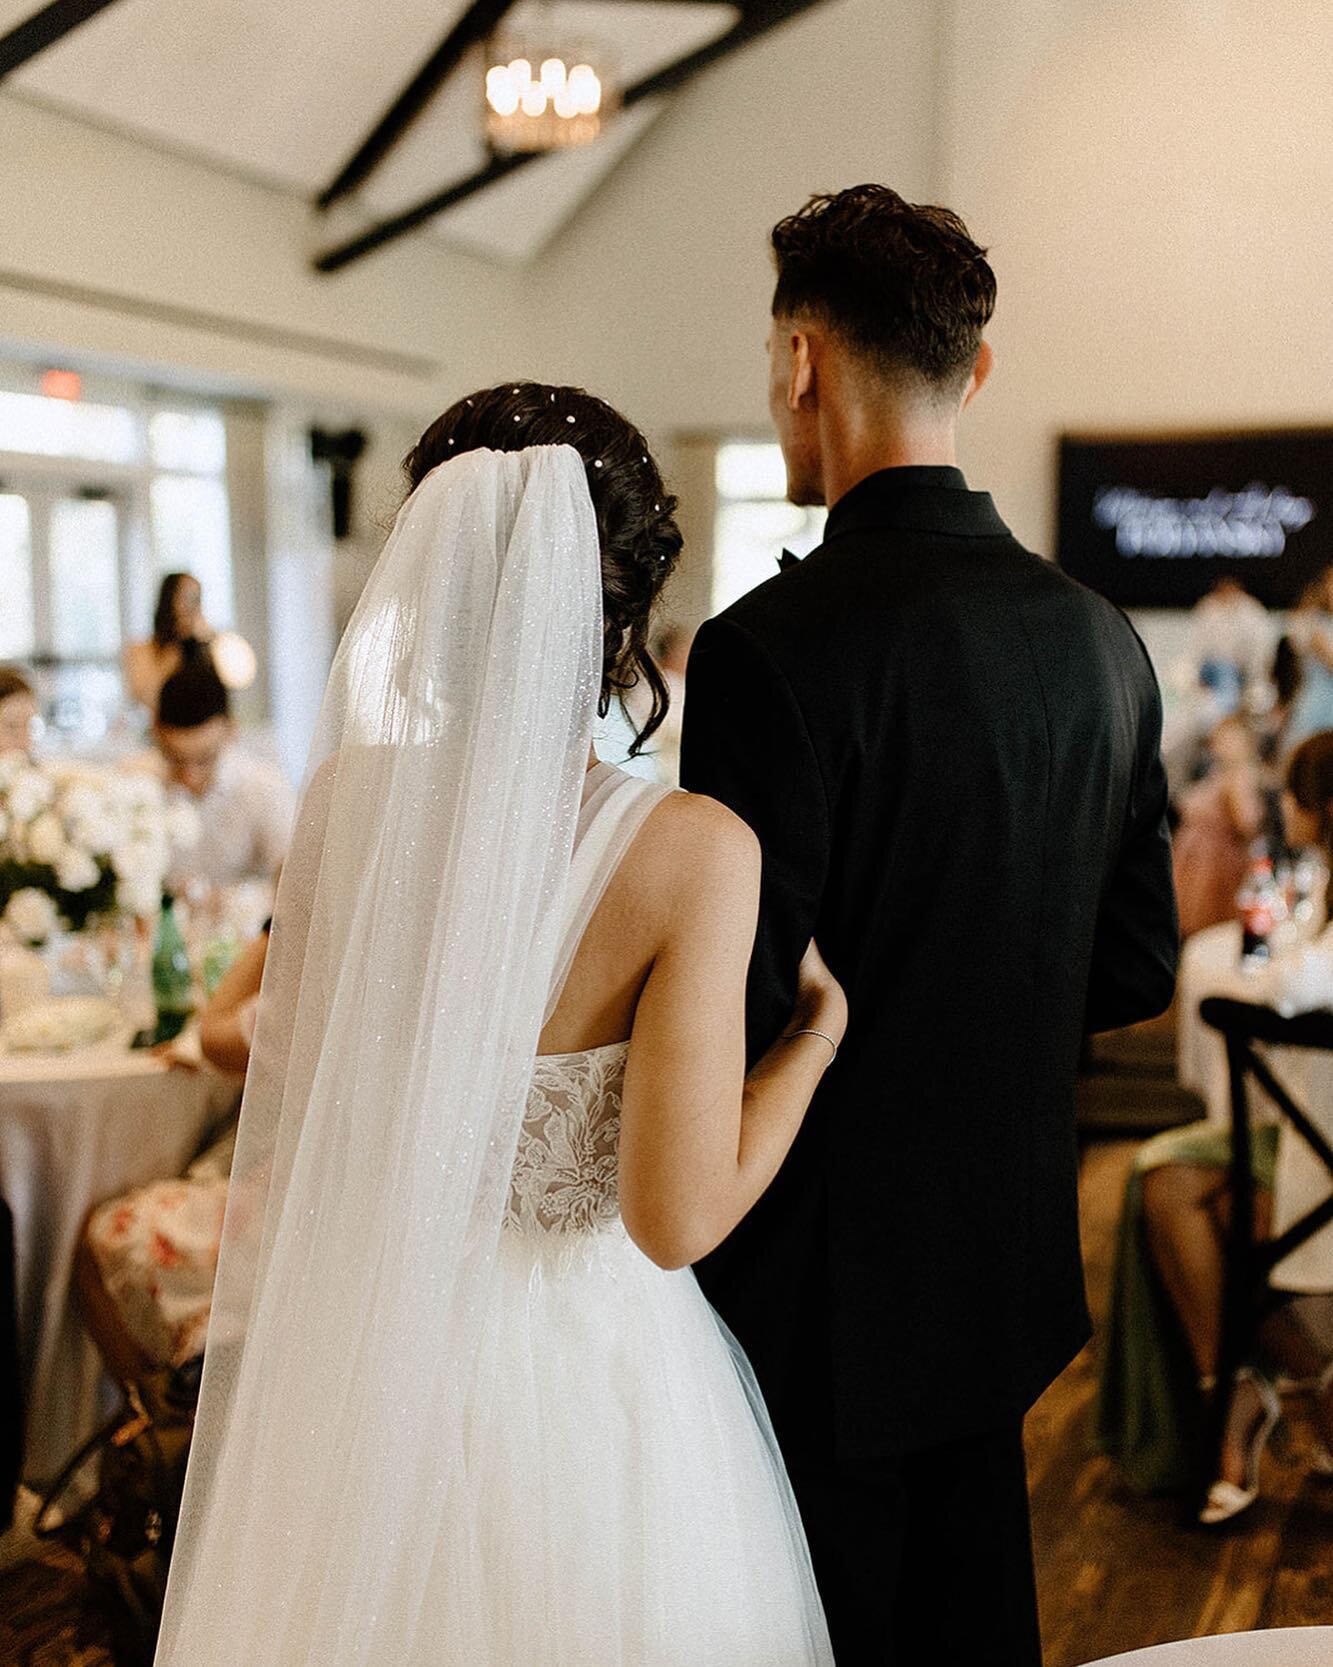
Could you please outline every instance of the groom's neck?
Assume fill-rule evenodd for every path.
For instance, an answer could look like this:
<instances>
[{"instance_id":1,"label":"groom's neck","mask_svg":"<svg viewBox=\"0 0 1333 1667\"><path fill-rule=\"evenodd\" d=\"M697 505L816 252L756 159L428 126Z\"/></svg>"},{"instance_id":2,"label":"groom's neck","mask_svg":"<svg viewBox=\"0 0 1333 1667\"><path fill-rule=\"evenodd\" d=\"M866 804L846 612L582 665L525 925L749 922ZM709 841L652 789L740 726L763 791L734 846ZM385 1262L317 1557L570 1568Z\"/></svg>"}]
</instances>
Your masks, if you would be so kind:
<instances>
[{"instance_id":1,"label":"groom's neck","mask_svg":"<svg viewBox=\"0 0 1333 1667\"><path fill-rule=\"evenodd\" d=\"M913 466L956 466L956 419L953 413L930 410L852 410L833 414L821 426L821 452L824 501L830 508L861 482L881 470Z\"/></svg>"}]
</instances>

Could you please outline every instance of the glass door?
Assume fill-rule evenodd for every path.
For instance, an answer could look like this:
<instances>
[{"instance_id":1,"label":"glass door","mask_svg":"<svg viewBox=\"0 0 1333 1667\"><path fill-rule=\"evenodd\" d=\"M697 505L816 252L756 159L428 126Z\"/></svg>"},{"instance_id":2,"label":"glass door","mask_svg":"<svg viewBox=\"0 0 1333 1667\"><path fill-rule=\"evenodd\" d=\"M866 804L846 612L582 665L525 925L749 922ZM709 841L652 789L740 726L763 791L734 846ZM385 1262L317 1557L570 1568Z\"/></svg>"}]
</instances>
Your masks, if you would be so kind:
<instances>
[{"instance_id":1,"label":"glass door","mask_svg":"<svg viewBox=\"0 0 1333 1667\"><path fill-rule=\"evenodd\" d=\"M22 494L0 486L0 661L27 661L33 657L36 645L35 590L33 579L33 529L30 503Z\"/></svg>"},{"instance_id":2,"label":"glass door","mask_svg":"<svg viewBox=\"0 0 1333 1667\"><path fill-rule=\"evenodd\" d=\"M43 713L64 746L74 751L101 741L121 704L120 658L126 627L126 506L113 490L38 479L0 484L0 658L28 664L35 671Z\"/></svg>"}]
</instances>

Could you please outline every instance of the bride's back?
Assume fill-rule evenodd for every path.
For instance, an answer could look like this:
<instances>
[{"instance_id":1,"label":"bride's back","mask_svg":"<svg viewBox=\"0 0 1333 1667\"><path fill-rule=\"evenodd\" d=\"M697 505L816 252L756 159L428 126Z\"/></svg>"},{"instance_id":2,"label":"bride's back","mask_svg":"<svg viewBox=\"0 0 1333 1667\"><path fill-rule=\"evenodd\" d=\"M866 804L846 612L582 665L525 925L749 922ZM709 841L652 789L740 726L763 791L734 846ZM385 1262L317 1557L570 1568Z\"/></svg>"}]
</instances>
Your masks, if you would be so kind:
<instances>
[{"instance_id":1,"label":"bride's back","mask_svg":"<svg viewBox=\"0 0 1333 1667\"><path fill-rule=\"evenodd\" d=\"M638 1001L657 955L670 934L699 844L715 836L712 825L732 817L713 801L676 791L663 798L651 811L613 873L581 939L560 998L540 1037L539 1052L543 1055L569 1054L608 1046L629 1039Z\"/></svg>"}]
</instances>

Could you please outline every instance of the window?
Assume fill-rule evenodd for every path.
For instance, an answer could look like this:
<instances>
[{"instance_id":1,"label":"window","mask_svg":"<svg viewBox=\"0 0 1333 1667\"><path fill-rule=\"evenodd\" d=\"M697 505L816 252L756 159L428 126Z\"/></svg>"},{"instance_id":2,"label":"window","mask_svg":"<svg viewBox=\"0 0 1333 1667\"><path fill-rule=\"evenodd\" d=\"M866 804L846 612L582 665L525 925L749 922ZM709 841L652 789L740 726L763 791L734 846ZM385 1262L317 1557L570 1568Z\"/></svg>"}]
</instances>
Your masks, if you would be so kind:
<instances>
[{"instance_id":1,"label":"window","mask_svg":"<svg viewBox=\"0 0 1333 1667\"><path fill-rule=\"evenodd\" d=\"M157 410L149 419L150 450L152 462L161 469L199 474L219 476L224 472L226 461L225 426L219 413L206 409L184 410Z\"/></svg>"},{"instance_id":2,"label":"window","mask_svg":"<svg viewBox=\"0 0 1333 1667\"><path fill-rule=\"evenodd\" d=\"M51 506L49 528L49 561L51 616L51 651L58 660L113 658L121 647L120 558L119 516L116 504L108 498L61 498Z\"/></svg>"},{"instance_id":3,"label":"window","mask_svg":"<svg viewBox=\"0 0 1333 1667\"><path fill-rule=\"evenodd\" d=\"M30 512L27 501L18 494L0 491L0 594L4 600L0 613L0 660L25 659L32 655L35 643L35 619L32 577Z\"/></svg>"},{"instance_id":4,"label":"window","mask_svg":"<svg viewBox=\"0 0 1333 1667\"><path fill-rule=\"evenodd\" d=\"M124 407L75 401L0 389L0 451L50 456L75 457L97 462L129 464L137 461L142 451L134 411Z\"/></svg>"},{"instance_id":5,"label":"window","mask_svg":"<svg viewBox=\"0 0 1333 1667\"><path fill-rule=\"evenodd\" d=\"M148 635L159 578L168 571L190 570L201 582L206 616L219 629L233 625L234 611L225 418L219 409L171 395L103 384L88 389L89 397L58 398L40 391L42 379L33 367L0 367L0 658L33 663L43 703L72 745L97 739L121 708L119 657L125 640Z\"/></svg>"},{"instance_id":6,"label":"window","mask_svg":"<svg viewBox=\"0 0 1333 1667\"><path fill-rule=\"evenodd\" d=\"M228 507L225 485L220 479L158 474L151 482L151 521L157 573L190 571L200 583L206 617L215 628L230 627L234 621Z\"/></svg>"},{"instance_id":7,"label":"window","mask_svg":"<svg viewBox=\"0 0 1333 1667\"><path fill-rule=\"evenodd\" d=\"M712 609L719 612L751 589L778 573L778 558L784 548L802 557L819 544L826 516L825 510L799 508L786 501L786 472L780 447L776 443L728 442L718 446L716 465L717 504L714 549Z\"/></svg>"}]
</instances>

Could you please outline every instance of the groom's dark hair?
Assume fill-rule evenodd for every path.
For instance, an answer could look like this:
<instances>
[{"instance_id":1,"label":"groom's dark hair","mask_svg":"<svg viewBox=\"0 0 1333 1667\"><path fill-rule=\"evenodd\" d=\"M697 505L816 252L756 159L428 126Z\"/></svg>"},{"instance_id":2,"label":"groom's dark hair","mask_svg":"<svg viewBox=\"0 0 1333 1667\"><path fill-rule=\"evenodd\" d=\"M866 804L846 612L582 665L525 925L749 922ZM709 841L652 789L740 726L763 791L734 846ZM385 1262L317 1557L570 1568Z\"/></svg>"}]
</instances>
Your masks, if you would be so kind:
<instances>
[{"instance_id":1,"label":"groom's dark hair","mask_svg":"<svg viewBox=\"0 0 1333 1667\"><path fill-rule=\"evenodd\" d=\"M969 377L996 301L996 281L983 249L971 237L963 221L947 208L910 204L888 187L870 184L811 198L802 210L778 223L771 236L778 277L772 312L777 319L812 317L834 332L884 381L900 381L906 376L952 396Z\"/></svg>"}]
</instances>

